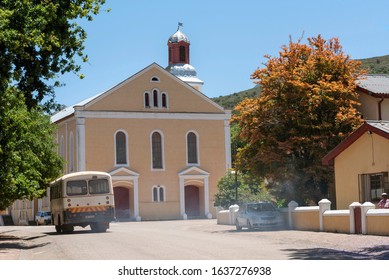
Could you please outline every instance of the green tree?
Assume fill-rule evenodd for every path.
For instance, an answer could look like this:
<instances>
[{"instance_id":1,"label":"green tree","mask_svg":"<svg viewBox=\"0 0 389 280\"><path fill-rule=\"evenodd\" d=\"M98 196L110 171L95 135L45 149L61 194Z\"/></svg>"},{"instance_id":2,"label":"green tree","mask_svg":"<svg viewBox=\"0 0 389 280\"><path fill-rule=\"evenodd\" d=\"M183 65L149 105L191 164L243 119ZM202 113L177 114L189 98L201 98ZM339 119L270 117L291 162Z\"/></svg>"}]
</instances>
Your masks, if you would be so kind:
<instances>
[{"instance_id":1,"label":"green tree","mask_svg":"<svg viewBox=\"0 0 389 280\"><path fill-rule=\"evenodd\" d=\"M332 149L350 134L362 121L357 110L358 103L356 90L356 81L363 72L360 68L360 62L350 59L348 55L344 54L338 39L334 38L327 41L320 36L313 38L308 38L308 44L290 41L289 45L282 47L278 57L267 56L268 61L263 69L258 69L252 74L252 78L263 87L260 97L255 99L247 99L236 107L237 113L233 120L240 126L240 137L244 140L245 146L239 150L238 159L239 168L258 176L265 177L270 181L270 187L277 189L279 196L287 200L294 199L301 203L311 200L316 202L322 198L327 196L329 184L332 180L332 171L322 166L321 159Z\"/></svg>"},{"instance_id":2,"label":"green tree","mask_svg":"<svg viewBox=\"0 0 389 280\"><path fill-rule=\"evenodd\" d=\"M67 0L59 1L37 0L2 0L0 6L0 93L4 93L10 84L15 85L24 95L28 108L34 108L44 100L49 100L44 105L47 110L53 109L55 104L54 86L59 86L58 75L68 72L79 73L80 67L75 60L76 56L87 62L87 56L84 52L84 42L86 38L86 31L76 22L82 19L92 20L92 16L97 14L105 0Z\"/></svg>"},{"instance_id":3,"label":"green tree","mask_svg":"<svg viewBox=\"0 0 389 280\"><path fill-rule=\"evenodd\" d=\"M69 72L79 74L80 68L76 60L87 61L88 57L84 52L84 42L87 34L79 24L80 20L92 20L94 15L98 14L106 0L2 0L0 6L0 161L0 208L4 208L11 204L15 199L24 198L29 199L42 196L49 181L59 175L62 169L62 162L60 158L55 152L53 127L48 116L43 113L59 108L55 103L54 87L60 86L59 75Z\"/></svg>"},{"instance_id":4,"label":"green tree","mask_svg":"<svg viewBox=\"0 0 389 280\"><path fill-rule=\"evenodd\" d=\"M0 209L4 209L13 203L16 199L40 197L44 194L49 182L61 174L62 168L62 159L56 152L56 147L54 143L53 138L55 127L50 123L50 118L37 109L33 109L29 110L25 104L23 94L15 88L11 87L0 95Z\"/></svg>"},{"instance_id":5,"label":"green tree","mask_svg":"<svg viewBox=\"0 0 389 280\"><path fill-rule=\"evenodd\" d=\"M224 207L222 208L228 209L230 205L236 204L240 205L244 203L255 201L274 201L275 203L275 198L271 194L266 188L264 182L259 181L253 179L246 175L238 173L236 177L234 173L229 172L219 180L218 185L218 191L215 195L215 200L214 205ZM236 201L236 191L238 195L238 199Z\"/></svg>"}]
</instances>

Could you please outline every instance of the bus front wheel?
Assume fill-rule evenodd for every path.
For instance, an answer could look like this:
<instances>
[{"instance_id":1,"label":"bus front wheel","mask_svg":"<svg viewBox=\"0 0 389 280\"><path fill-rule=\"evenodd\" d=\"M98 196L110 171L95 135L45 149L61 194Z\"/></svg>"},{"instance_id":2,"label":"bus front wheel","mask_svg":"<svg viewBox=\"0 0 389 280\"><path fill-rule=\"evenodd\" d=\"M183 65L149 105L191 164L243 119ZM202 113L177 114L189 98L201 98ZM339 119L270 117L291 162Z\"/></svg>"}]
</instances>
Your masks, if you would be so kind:
<instances>
[{"instance_id":1,"label":"bus front wheel","mask_svg":"<svg viewBox=\"0 0 389 280\"><path fill-rule=\"evenodd\" d=\"M62 232L61 221L60 217L58 215L58 218L57 225L55 225L55 229L57 233L61 233Z\"/></svg>"}]
</instances>

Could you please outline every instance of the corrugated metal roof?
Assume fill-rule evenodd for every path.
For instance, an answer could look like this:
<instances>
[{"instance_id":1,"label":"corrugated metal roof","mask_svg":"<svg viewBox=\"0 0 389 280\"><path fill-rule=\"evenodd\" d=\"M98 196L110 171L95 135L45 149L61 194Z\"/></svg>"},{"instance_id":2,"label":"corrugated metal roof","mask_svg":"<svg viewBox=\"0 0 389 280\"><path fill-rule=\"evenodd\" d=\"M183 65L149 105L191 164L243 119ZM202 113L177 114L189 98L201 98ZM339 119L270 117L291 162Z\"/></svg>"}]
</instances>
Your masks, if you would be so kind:
<instances>
[{"instance_id":1,"label":"corrugated metal roof","mask_svg":"<svg viewBox=\"0 0 389 280\"><path fill-rule=\"evenodd\" d=\"M369 125L381 130L386 133L389 134L389 121L366 121L367 125L368 123Z\"/></svg>"},{"instance_id":2,"label":"corrugated metal roof","mask_svg":"<svg viewBox=\"0 0 389 280\"><path fill-rule=\"evenodd\" d=\"M100 94L94 96L86 99L74 105L67 107L64 109L56 113L52 116L51 117L51 122L54 123L66 117L70 116L75 112L74 107L79 106L83 106L85 105L94 99L103 94L104 93L100 93Z\"/></svg>"},{"instance_id":3,"label":"corrugated metal roof","mask_svg":"<svg viewBox=\"0 0 389 280\"><path fill-rule=\"evenodd\" d=\"M389 75L385 75L381 74L382 75L367 75L365 76L361 79L357 81L358 85L358 87L362 88L374 94L387 95L389 95Z\"/></svg>"}]
</instances>

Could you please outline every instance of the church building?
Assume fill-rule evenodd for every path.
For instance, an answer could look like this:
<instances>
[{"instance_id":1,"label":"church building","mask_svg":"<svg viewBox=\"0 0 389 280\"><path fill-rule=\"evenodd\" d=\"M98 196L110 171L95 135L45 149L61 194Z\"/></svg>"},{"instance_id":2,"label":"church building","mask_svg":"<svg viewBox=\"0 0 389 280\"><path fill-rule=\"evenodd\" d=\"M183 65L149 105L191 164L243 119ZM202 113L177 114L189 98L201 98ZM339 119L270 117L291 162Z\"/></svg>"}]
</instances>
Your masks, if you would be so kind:
<instances>
[{"instance_id":1,"label":"church building","mask_svg":"<svg viewBox=\"0 0 389 280\"><path fill-rule=\"evenodd\" d=\"M200 218L211 218L216 216L216 210L213 206L214 195L217 191L218 180L224 175L231 166L230 141L230 128L229 123L231 112L225 110L201 92L204 82L198 78L196 70L190 63L190 42L179 23L177 31L168 38L168 66L164 68L157 64L153 63L105 92L92 97L65 109L52 116L51 120L57 127L58 151L65 160L64 174L84 170L104 171L111 174L114 187L116 214L118 219L143 220L154 220Z\"/></svg>"}]
</instances>

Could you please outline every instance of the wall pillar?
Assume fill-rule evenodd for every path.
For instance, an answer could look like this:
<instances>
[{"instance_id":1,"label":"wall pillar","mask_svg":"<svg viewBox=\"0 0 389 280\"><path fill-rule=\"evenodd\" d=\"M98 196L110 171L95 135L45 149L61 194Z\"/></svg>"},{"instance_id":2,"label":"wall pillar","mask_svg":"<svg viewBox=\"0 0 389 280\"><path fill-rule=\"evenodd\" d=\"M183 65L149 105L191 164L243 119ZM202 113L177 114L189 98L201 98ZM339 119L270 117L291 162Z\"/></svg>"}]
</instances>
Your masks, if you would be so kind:
<instances>
[{"instance_id":1,"label":"wall pillar","mask_svg":"<svg viewBox=\"0 0 389 280\"><path fill-rule=\"evenodd\" d=\"M229 223L230 225L234 225L235 223L236 218L237 214L237 213L239 210L239 206L237 205L231 205L229 208Z\"/></svg>"},{"instance_id":2,"label":"wall pillar","mask_svg":"<svg viewBox=\"0 0 389 280\"><path fill-rule=\"evenodd\" d=\"M319 211L320 227L320 231L324 231L324 220L323 216L324 212L330 210L331 208L331 202L327 199L323 199L318 202L319 206Z\"/></svg>"},{"instance_id":3,"label":"wall pillar","mask_svg":"<svg viewBox=\"0 0 389 280\"><path fill-rule=\"evenodd\" d=\"M180 210L180 215L183 220L186 220L187 218L187 216L185 212L185 187L184 178L180 176Z\"/></svg>"},{"instance_id":4,"label":"wall pillar","mask_svg":"<svg viewBox=\"0 0 389 280\"><path fill-rule=\"evenodd\" d=\"M85 171L86 169L86 162L85 141L85 119L83 118L77 118L76 121L77 144L77 170L80 171Z\"/></svg>"},{"instance_id":5,"label":"wall pillar","mask_svg":"<svg viewBox=\"0 0 389 280\"><path fill-rule=\"evenodd\" d=\"M290 201L292 202L289 202L288 207L288 216L289 228L292 229L293 227L292 213L294 209L298 207L298 203L294 201Z\"/></svg>"},{"instance_id":6,"label":"wall pillar","mask_svg":"<svg viewBox=\"0 0 389 280\"><path fill-rule=\"evenodd\" d=\"M138 177L136 177L133 179L134 185L134 214L136 221L141 221L141 217L139 215L139 198L138 181Z\"/></svg>"},{"instance_id":7,"label":"wall pillar","mask_svg":"<svg viewBox=\"0 0 389 280\"><path fill-rule=\"evenodd\" d=\"M361 214L362 230L362 234L366 234L368 233L367 226L367 212L371 209L375 209L375 205L373 203L369 202L364 202L361 207L362 209Z\"/></svg>"},{"instance_id":8,"label":"wall pillar","mask_svg":"<svg viewBox=\"0 0 389 280\"><path fill-rule=\"evenodd\" d=\"M361 203L357 202L353 202L353 203L349 205L350 215L350 234L354 234L356 233L355 228L355 208L360 207L361 207Z\"/></svg>"},{"instance_id":9,"label":"wall pillar","mask_svg":"<svg viewBox=\"0 0 389 280\"><path fill-rule=\"evenodd\" d=\"M205 177L204 180L204 209L205 217L209 219L213 218L212 217L212 215L209 211L209 181L208 177Z\"/></svg>"}]
</instances>

